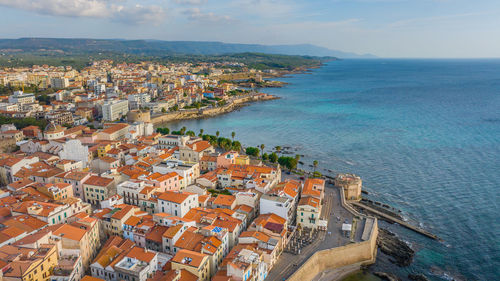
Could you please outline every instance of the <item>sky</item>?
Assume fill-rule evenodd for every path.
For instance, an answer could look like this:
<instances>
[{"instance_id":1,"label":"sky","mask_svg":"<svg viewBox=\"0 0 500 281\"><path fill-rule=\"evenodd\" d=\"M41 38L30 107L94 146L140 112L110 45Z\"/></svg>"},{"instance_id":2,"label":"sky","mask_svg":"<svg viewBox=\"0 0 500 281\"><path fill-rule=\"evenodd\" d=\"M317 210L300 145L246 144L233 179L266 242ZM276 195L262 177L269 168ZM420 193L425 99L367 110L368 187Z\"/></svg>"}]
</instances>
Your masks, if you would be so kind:
<instances>
[{"instance_id":1,"label":"sky","mask_svg":"<svg viewBox=\"0 0 500 281\"><path fill-rule=\"evenodd\" d=\"M218 41L231 43L280 44L312 44L332 49L363 54L369 53L381 57L456 58L500 57L500 0L231 0L25 0L0 0L0 38L43 37L63 38L140 39L203 41Z\"/></svg>"}]
</instances>

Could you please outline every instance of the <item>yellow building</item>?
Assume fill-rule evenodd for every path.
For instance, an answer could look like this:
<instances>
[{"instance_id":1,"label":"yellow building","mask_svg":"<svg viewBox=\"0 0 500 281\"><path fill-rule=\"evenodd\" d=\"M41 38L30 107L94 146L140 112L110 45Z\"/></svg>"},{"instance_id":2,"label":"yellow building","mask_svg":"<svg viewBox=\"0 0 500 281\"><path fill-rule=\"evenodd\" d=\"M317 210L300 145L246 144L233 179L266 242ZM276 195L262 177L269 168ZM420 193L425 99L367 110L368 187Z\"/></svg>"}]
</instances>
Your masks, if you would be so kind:
<instances>
[{"instance_id":1,"label":"yellow building","mask_svg":"<svg viewBox=\"0 0 500 281\"><path fill-rule=\"evenodd\" d=\"M318 198L310 197L302 197L298 204L297 211L297 224L303 228L315 229L318 227L320 218L321 210L320 200Z\"/></svg>"},{"instance_id":2,"label":"yellow building","mask_svg":"<svg viewBox=\"0 0 500 281\"><path fill-rule=\"evenodd\" d=\"M36 189L40 192L48 196L53 200L56 201L66 199L70 197L73 197L73 188L71 184L62 182L63 183L46 184L42 186L37 186Z\"/></svg>"},{"instance_id":3,"label":"yellow building","mask_svg":"<svg viewBox=\"0 0 500 281\"><path fill-rule=\"evenodd\" d=\"M92 204L97 205L103 200L107 199L109 196L114 195L115 191L114 179L97 176L90 176L83 184L83 186L85 197L86 202Z\"/></svg>"},{"instance_id":4,"label":"yellow building","mask_svg":"<svg viewBox=\"0 0 500 281\"><path fill-rule=\"evenodd\" d=\"M89 218L69 224L63 224L57 229L53 231L53 235L60 237L63 249L71 249L78 250L82 259L82 263L85 268L89 266L92 259L94 259L100 246L98 223L97 219Z\"/></svg>"},{"instance_id":5,"label":"yellow building","mask_svg":"<svg viewBox=\"0 0 500 281\"><path fill-rule=\"evenodd\" d=\"M98 158L101 158L107 155L107 152L112 149L112 148L111 144L104 144L100 146L99 147L97 150Z\"/></svg>"},{"instance_id":6,"label":"yellow building","mask_svg":"<svg viewBox=\"0 0 500 281\"><path fill-rule=\"evenodd\" d=\"M3 274L3 280L36 281L44 281L49 280L52 269L56 266L58 261L57 246L53 244L40 244L37 249L29 248L25 248L7 245L0 248L0 254L6 257L8 264L8 269Z\"/></svg>"},{"instance_id":7,"label":"yellow building","mask_svg":"<svg viewBox=\"0 0 500 281\"><path fill-rule=\"evenodd\" d=\"M200 281L210 280L211 275L209 259L208 255L197 252L183 249L178 251L176 255L171 259L172 265L172 270L179 270L184 269L196 276Z\"/></svg>"},{"instance_id":8,"label":"yellow building","mask_svg":"<svg viewBox=\"0 0 500 281\"><path fill-rule=\"evenodd\" d=\"M247 155L238 155L235 160L235 164L238 165L249 165L250 163L250 157Z\"/></svg>"}]
</instances>

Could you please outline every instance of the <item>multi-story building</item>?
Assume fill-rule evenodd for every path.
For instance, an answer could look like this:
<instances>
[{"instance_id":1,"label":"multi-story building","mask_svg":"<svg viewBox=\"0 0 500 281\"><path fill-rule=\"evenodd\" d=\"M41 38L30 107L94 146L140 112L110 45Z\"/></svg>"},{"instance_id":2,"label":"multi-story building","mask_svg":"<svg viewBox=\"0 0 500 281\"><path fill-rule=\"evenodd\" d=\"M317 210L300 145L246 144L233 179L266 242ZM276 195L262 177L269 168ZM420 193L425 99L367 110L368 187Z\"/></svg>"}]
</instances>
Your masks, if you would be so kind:
<instances>
[{"instance_id":1,"label":"multi-story building","mask_svg":"<svg viewBox=\"0 0 500 281\"><path fill-rule=\"evenodd\" d=\"M69 79L64 77L53 77L55 78L51 78L50 81L51 87L55 89L63 89L68 87L69 85Z\"/></svg>"},{"instance_id":2,"label":"multi-story building","mask_svg":"<svg viewBox=\"0 0 500 281\"><path fill-rule=\"evenodd\" d=\"M42 244L35 248L7 245L0 248L0 253L7 259L8 267L3 273L3 280L20 280L22 281L33 280L48 281L53 269L57 264L58 258L57 246L54 244Z\"/></svg>"},{"instance_id":3,"label":"multi-story building","mask_svg":"<svg viewBox=\"0 0 500 281\"><path fill-rule=\"evenodd\" d=\"M71 112L65 111L52 111L50 112L45 114L44 118L48 121L57 124L62 125L66 124L73 125L74 119L73 120L73 115Z\"/></svg>"},{"instance_id":4,"label":"multi-story building","mask_svg":"<svg viewBox=\"0 0 500 281\"><path fill-rule=\"evenodd\" d=\"M175 173L179 176L180 190L190 185L195 183L195 181L200 175L200 167L198 162L190 162L188 163L176 160L168 160L163 163L158 164L153 166L153 172L155 173L166 174Z\"/></svg>"},{"instance_id":5,"label":"multi-story building","mask_svg":"<svg viewBox=\"0 0 500 281\"><path fill-rule=\"evenodd\" d=\"M186 270L194 275L198 278L197 280L203 281L210 280L211 275L208 255L188 250L181 250L171 259L172 269L175 270Z\"/></svg>"},{"instance_id":6,"label":"multi-story building","mask_svg":"<svg viewBox=\"0 0 500 281\"><path fill-rule=\"evenodd\" d=\"M31 201L24 201L13 206L12 211L12 215L18 215L25 214L30 215L51 225L58 224L66 222L68 217L71 216L71 207L68 205L63 205L45 202Z\"/></svg>"},{"instance_id":7,"label":"multi-story building","mask_svg":"<svg viewBox=\"0 0 500 281\"><path fill-rule=\"evenodd\" d=\"M9 103L13 103L21 105L33 103L35 102L35 95L31 93L25 93L22 91L16 91L12 94L14 95L9 96L8 101L9 99Z\"/></svg>"},{"instance_id":8,"label":"multi-story building","mask_svg":"<svg viewBox=\"0 0 500 281\"><path fill-rule=\"evenodd\" d=\"M86 202L94 205L98 205L100 201L106 199L112 195L116 194L116 190L114 182L114 179L97 176L90 176L83 184L83 186L85 197Z\"/></svg>"},{"instance_id":9,"label":"multi-story building","mask_svg":"<svg viewBox=\"0 0 500 281\"><path fill-rule=\"evenodd\" d=\"M114 265L115 270L118 275L118 280L145 281L152 276L154 272L158 271L158 253L139 247L134 247L119 261Z\"/></svg>"},{"instance_id":10,"label":"multi-story building","mask_svg":"<svg viewBox=\"0 0 500 281\"><path fill-rule=\"evenodd\" d=\"M273 213L285 219L289 222L293 221L295 214L294 201L290 198L273 195L263 194L260 199L260 214L271 214Z\"/></svg>"},{"instance_id":11,"label":"multi-story building","mask_svg":"<svg viewBox=\"0 0 500 281\"><path fill-rule=\"evenodd\" d=\"M158 200L158 208L157 212L167 213L175 216L182 217L187 213L190 209L198 207L198 195L196 194L184 192L177 192L167 191L159 195Z\"/></svg>"},{"instance_id":12,"label":"multi-story building","mask_svg":"<svg viewBox=\"0 0 500 281\"><path fill-rule=\"evenodd\" d=\"M150 94L146 93L137 93L139 94L134 94L128 95L128 100L130 109L136 109L144 107L145 105L151 101L151 97Z\"/></svg>"},{"instance_id":13,"label":"multi-story building","mask_svg":"<svg viewBox=\"0 0 500 281\"><path fill-rule=\"evenodd\" d=\"M297 211L297 224L304 228L315 229L318 227L320 218L321 211L321 207L320 200L316 198L312 197L304 197L299 200Z\"/></svg>"},{"instance_id":14,"label":"multi-story building","mask_svg":"<svg viewBox=\"0 0 500 281\"><path fill-rule=\"evenodd\" d=\"M102 106L102 108L103 120L108 121L114 121L119 119L126 115L129 110L129 104L128 100L107 100Z\"/></svg>"}]
</instances>

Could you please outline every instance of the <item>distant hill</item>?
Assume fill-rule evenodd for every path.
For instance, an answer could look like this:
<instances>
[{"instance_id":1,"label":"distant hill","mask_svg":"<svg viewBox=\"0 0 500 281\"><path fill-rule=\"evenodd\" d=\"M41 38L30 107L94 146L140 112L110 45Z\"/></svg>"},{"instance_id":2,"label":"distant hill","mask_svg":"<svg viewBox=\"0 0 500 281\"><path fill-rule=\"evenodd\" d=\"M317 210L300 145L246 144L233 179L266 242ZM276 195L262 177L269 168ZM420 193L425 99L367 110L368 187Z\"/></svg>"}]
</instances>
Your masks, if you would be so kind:
<instances>
[{"instance_id":1,"label":"distant hill","mask_svg":"<svg viewBox=\"0 0 500 281\"><path fill-rule=\"evenodd\" d=\"M297 55L318 56L326 56L342 58L375 58L370 54L360 55L352 53L333 50L309 44L291 45L270 45L248 44L238 44L218 42L188 41L135 40L107 39L72 39L50 38L22 38L18 39L0 39L0 50L14 50L27 52L40 51L61 51L74 54L102 52L120 52L138 55L161 55L176 54L217 55L249 52L271 54Z\"/></svg>"}]
</instances>

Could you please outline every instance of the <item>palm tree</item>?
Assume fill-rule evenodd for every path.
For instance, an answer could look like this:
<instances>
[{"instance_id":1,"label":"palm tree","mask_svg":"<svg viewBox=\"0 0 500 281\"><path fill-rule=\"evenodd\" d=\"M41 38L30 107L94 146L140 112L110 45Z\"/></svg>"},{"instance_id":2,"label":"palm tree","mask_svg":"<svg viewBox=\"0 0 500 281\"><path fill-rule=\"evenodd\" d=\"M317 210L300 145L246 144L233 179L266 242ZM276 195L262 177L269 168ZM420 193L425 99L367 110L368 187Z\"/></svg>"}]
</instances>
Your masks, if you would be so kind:
<instances>
[{"instance_id":1,"label":"palm tree","mask_svg":"<svg viewBox=\"0 0 500 281\"><path fill-rule=\"evenodd\" d=\"M265 146L266 145L262 144L260 145L261 151L261 155L263 155Z\"/></svg>"},{"instance_id":2,"label":"palm tree","mask_svg":"<svg viewBox=\"0 0 500 281\"><path fill-rule=\"evenodd\" d=\"M185 135L183 134L185 133L187 129L184 125L184 127L182 127L180 131L181 135Z\"/></svg>"},{"instance_id":3,"label":"palm tree","mask_svg":"<svg viewBox=\"0 0 500 281\"><path fill-rule=\"evenodd\" d=\"M233 140L233 142L236 134L234 131L233 131L231 134Z\"/></svg>"},{"instance_id":4,"label":"palm tree","mask_svg":"<svg viewBox=\"0 0 500 281\"><path fill-rule=\"evenodd\" d=\"M216 136L219 137L220 133L219 131L216 131Z\"/></svg>"},{"instance_id":5,"label":"palm tree","mask_svg":"<svg viewBox=\"0 0 500 281\"><path fill-rule=\"evenodd\" d=\"M314 168L314 172L316 172L316 169L318 165L318 161L316 160L314 160L313 163Z\"/></svg>"},{"instance_id":6,"label":"palm tree","mask_svg":"<svg viewBox=\"0 0 500 281\"><path fill-rule=\"evenodd\" d=\"M200 135L200 137L204 135L203 134L204 130L202 129L200 129L199 137Z\"/></svg>"}]
</instances>

